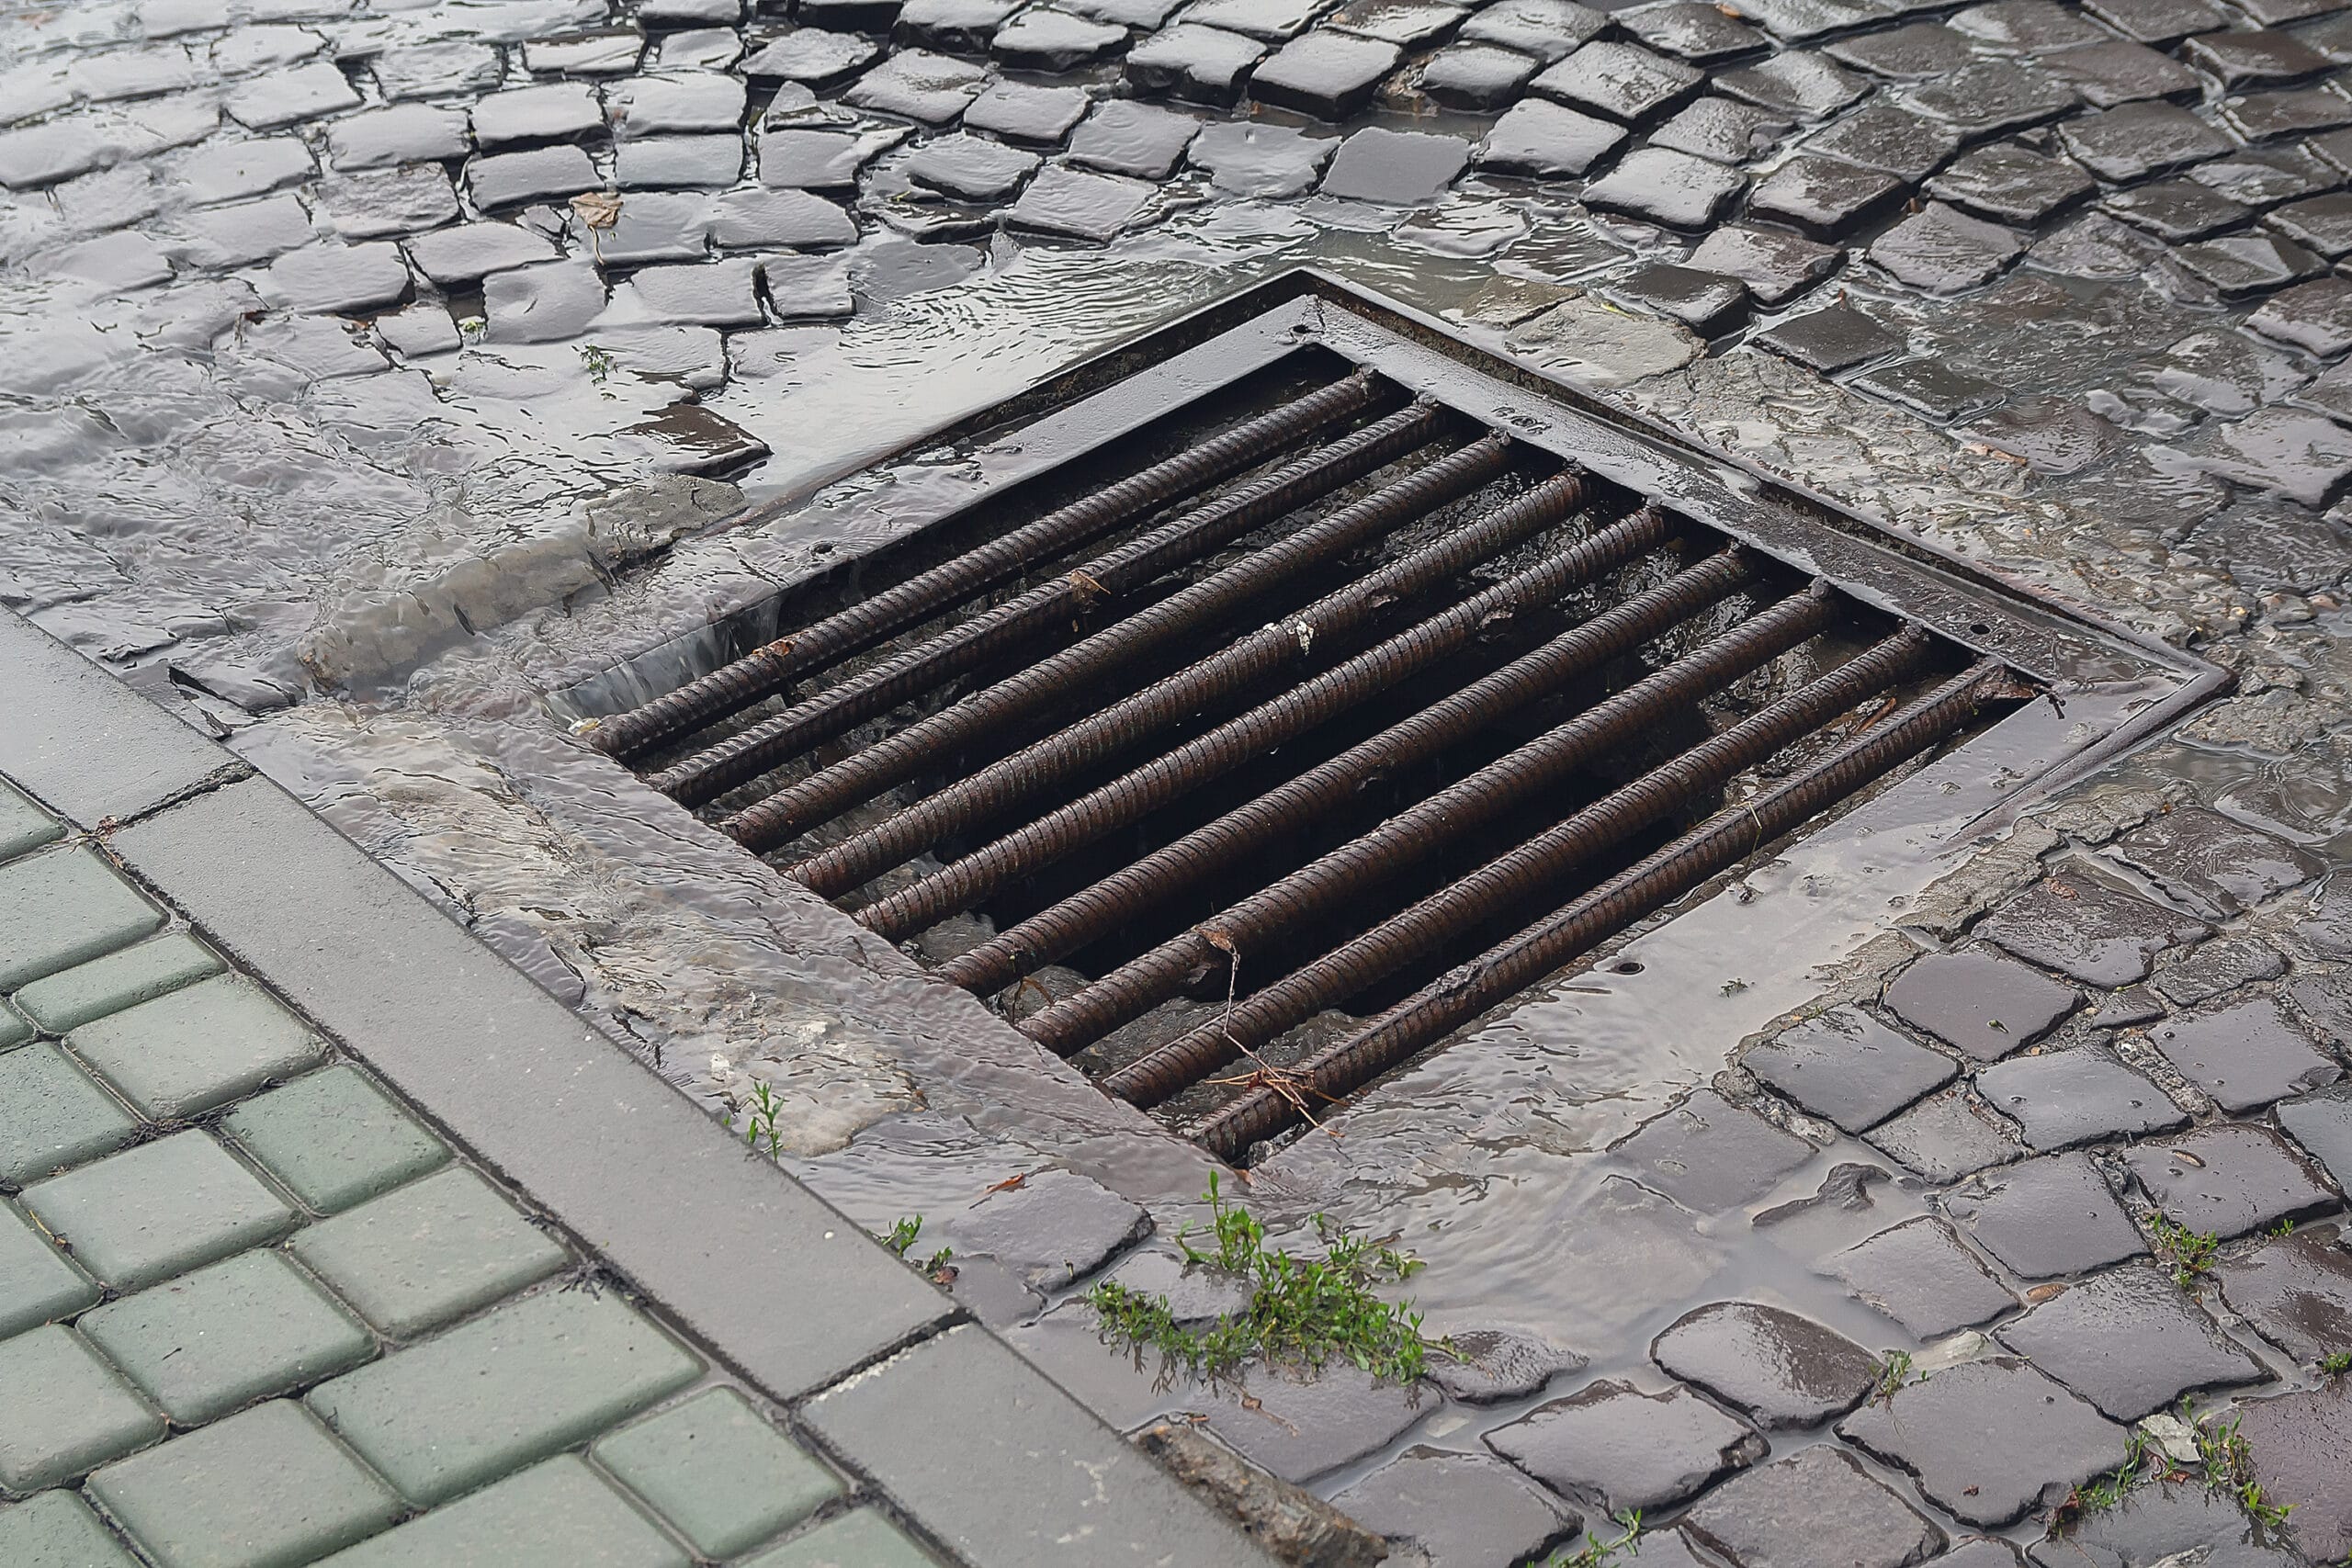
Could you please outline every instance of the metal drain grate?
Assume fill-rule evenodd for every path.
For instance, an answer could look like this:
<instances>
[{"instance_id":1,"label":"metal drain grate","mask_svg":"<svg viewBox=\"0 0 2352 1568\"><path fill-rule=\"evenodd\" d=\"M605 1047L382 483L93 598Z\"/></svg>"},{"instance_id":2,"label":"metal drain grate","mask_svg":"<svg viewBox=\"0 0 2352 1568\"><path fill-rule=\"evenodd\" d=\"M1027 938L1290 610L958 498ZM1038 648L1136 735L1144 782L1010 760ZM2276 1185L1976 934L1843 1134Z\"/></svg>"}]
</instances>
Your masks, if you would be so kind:
<instances>
[{"instance_id":1,"label":"metal drain grate","mask_svg":"<svg viewBox=\"0 0 2352 1568\"><path fill-rule=\"evenodd\" d=\"M887 549L810 583L759 647L586 728L594 742L884 936L920 940L941 978L1001 1002L1023 1032L1228 1158L1337 1102L1484 1012L2042 686L2123 693L2081 728L2086 750L2143 733L2202 689L2196 669L1900 551L1863 525L1592 410L1407 318L1307 277L1223 310L1063 384L1063 412L1022 429L1022 466Z\"/></svg>"}]
</instances>

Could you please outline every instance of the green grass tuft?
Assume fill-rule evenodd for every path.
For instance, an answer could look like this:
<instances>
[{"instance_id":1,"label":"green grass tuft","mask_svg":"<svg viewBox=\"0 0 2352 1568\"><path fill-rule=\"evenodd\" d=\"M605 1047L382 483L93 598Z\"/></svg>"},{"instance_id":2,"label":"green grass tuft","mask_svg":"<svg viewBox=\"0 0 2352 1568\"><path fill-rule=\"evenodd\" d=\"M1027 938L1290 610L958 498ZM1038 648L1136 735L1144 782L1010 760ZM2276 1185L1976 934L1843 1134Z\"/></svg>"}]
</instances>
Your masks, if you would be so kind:
<instances>
[{"instance_id":1,"label":"green grass tuft","mask_svg":"<svg viewBox=\"0 0 2352 1568\"><path fill-rule=\"evenodd\" d=\"M1321 1214L1314 1222L1326 1248L1323 1258L1306 1258L1266 1247L1263 1225L1238 1204L1225 1201L1214 1173L1205 1197L1211 1208L1215 1251L1193 1248L1189 1226L1176 1237L1187 1259L1250 1281L1253 1288L1248 1309L1198 1331L1175 1321L1166 1296L1146 1296L1112 1280L1100 1281L1086 1294L1105 1339L1159 1350L1167 1359L1204 1377L1223 1376L1254 1356L1270 1362L1318 1368L1336 1354L1376 1376L1408 1384L1423 1375L1427 1348L1419 1314L1374 1294L1373 1285L1403 1281L1420 1269L1421 1263L1391 1247L1337 1232Z\"/></svg>"},{"instance_id":2,"label":"green grass tuft","mask_svg":"<svg viewBox=\"0 0 2352 1568\"><path fill-rule=\"evenodd\" d=\"M2152 1216L2149 1226L2152 1245L2158 1258L2170 1265L2175 1283L2185 1291L2191 1288L2196 1278L2210 1270L2219 1246L2219 1236L2212 1233L2197 1233L2161 1213Z\"/></svg>"}]
</instances>

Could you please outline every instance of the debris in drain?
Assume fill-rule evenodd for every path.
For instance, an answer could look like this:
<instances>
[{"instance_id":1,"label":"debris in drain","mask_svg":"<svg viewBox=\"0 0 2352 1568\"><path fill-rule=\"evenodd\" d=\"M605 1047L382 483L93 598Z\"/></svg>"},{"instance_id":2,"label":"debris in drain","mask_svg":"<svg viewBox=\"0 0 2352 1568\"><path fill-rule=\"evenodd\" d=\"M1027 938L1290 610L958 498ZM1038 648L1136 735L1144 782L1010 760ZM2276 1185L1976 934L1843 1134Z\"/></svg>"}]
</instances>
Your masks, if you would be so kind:
<instances>
[{"instance_id":1,"label":"debris in drain","mask_svg":"<svg viewBox=\"0 0 2352 1568\"><path fill-rule=\"evenodd\" d=\"M1702 454L1672 452L1460 364L1470 353L1348 316L1327 290L1276 339L1277 308L1219 338L1246 364L1148 406L1121 402L1119 378L1078 404L1127 433L1038 465L811 590L744 654L592 728L587 739L878 934L910 944L945 981L999 1003L1017 1029L1231 1161L1301 1126L1499 1004L2043 688L1998 650L2048 645L2045 625L1850 536L1863 525L1784 502Z\"/></svg>"}]
</instances>

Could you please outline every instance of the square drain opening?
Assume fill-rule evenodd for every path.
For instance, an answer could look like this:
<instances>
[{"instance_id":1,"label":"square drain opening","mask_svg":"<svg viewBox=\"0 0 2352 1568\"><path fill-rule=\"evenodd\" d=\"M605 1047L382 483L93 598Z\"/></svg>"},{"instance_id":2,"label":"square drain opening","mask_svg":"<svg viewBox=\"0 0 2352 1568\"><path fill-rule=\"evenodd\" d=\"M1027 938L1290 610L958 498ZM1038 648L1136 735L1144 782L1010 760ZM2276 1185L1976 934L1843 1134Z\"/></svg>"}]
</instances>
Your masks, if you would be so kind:
<instances>
[{"instance_id":1,"label":"square drain opening","mask_svg":"<svg viewBox=\"0 0 2352 1568\"><path fill-rule=\"evenodd\" d=\"M1317 275L1295 274L1155 334L947 433L967 493L944 499L935 459L886 525L865 485L866 533L889 536L710 629L664 645L554 699L596 745L875 931L911 945L940 978L991 998L1019 1030L1228 1159L1305 1122L1826 814L1899 788L1922 760L1984 737L2025 701L2081 702L2063 757L2037 756L2012 795L2045 789L2171 719L2221 679L2210 667L2086 620L1608 410Z\"/></svg>"}]
</instances>

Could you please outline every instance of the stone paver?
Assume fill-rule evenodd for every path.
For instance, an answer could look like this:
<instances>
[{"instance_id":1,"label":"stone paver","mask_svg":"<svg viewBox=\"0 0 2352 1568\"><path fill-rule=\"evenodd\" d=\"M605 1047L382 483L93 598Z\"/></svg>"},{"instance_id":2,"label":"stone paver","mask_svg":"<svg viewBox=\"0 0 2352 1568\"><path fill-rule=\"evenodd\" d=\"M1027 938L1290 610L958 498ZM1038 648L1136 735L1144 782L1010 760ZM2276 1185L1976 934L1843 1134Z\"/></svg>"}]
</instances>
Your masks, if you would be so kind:
<instances>
[{"instance_id":1,"label":"stone paver","mask_svg":"<svg viewBox=\"0 0 2352 1568\"><path fill-rule=\"evenodd\" d=\"M402 1111L355 1067L345 1065L322 1069L241 1104L220 1122L223 1131L309 1207L322 1213L335 1213L434 1168L448 1158L447 1146Z\"/></svg>"},{"instance_id":2,"label":"stone paver","mask_svg":"<svg viewBox=\"0 0 2352 1568\"><path fill-rule=\"evenodd\" d=\"M2028 962L2062 972L2086 985L2110 988L2146 979L2156 953L2211 934L2211 926L2081 874L2067 873L2052 876L1988 915L1976 928L1976 933Z\"/></svg>"},{"instance_id":3,"label":"stone paver","mask_svg":"<svg viewBox=\"0 0 2352 1568\"><path fill-rule=\"evenodd\" d=\"M1410 1542L1437 1563L1513 1562L1542 1558L1546 1551L1567 1541L1581 1528L1579 1517L1507 1464L1480 1455L1416 1447L1334 1496L1333 1505L1359 1524L1391 1540Z\"/></svg>"},{"instance_id":4,"label":"stone paver","mask_svg":"<svg viewBox=\"0 0 2352 1568\"><path fill-rule=\"evenodd\" d=\"M2043 1036L2080 1003L2078 992L1997 952L1979 947L1925 955L1909 965L1884 991L1885 1004L1901 1018L1980 1061L1994 1062Z\"/></svg>"},{"instance_id":5,"label":"stone paver","mask_svg":"<svg viewBox=\"0 0 2352 1568\"><path fill-rule=\"evenodd\" d=\"M12 1205L0 1199L0 1339L68 1314L97 1300L100 1289L44 1238L36 1225Z\"/></svg>"},{"instance_id":6,"label":"stone paver","mask_svg":"<svg viewBox=\"0 0 2352 1568\"><path fill-rule=\"evenodd\" d=\"M256 1249L87 1312L77 1328L177 1424L192 1427L215 1418L252 1401L307 1385L368 1359L377 1348L367 1328L277 1251Z\"/></svg>"},{"instance_id":7,"label":"stone paver","mask_svg":"<svg viewBox=\"0 0 2352 1568\"><path fill-rule=\"evenodd\" d=\"M874 1510L858 1509L828 1522L807 1534L746 1562L744 1568L934 1568L935 1560Z\"/></svg>"},{"instance_id":8,"label":"stone paver","mask_svg":"<svg viewBox=\"0 0 2352 1568\"><path fill-rule=\"evenodd\" d=\"M2213 1267L2225 1302L2266 1337L2305 1364L2352 1348L2352 1248L2346 1247L2340 1225L2301 1228L2288 1236L2268 1238L2250 1251L2226 1254Z\"/></svg>"},{"instance_id":9,"label":"stone paver","mask_svg":"<svg viewBox=\"0 0 2352 1568\"><path fill-rule=\"evenodd\" d=\"M2098 1275L2031 1307L2024 1315L2002 1326L1995 1337L2120 1421L2131 1421L2174 1405L2182 1394L2192 1390L2240 1386L2266 1381L2268 1374L2252 1356L2228 1340L2208 1314L2180 1291L2166 1272L2139 1263Z\"/></svg>"},{"instance_id":10,"label":"stone paver","mask_svg":"<svg viewBox=\"0 0 2352 1568\"><path fill-rule=\"evenodd\" d=\"M104 1283L130 1292L268 1240L294 1227L295 1213L200 1129L189 1129L25 1188L24 1205L54 1235L71 1241L76 1259Z\"/></svg>"},{"instance_id":11,"label":"stone paver","mask_svg":"<svg viewBox=\"0 0 2352 1568\"><path fill-rule=\"evenodd\" d=\"M414 1504L424 1506L446 1499L560 1450L691 1382L700 1370L696 1359L613 1294L577 1290L548 1292L494 1311L441 1337L331 1382L310 1393L308 1403L332 1428Z\"/></svg>"},{"instance_id":12,"label":"stone paver","mask_svg":"<svg viewBox=\"0 0 2352 1568\"><path fill-rule=\"evenodd\" d=\"M25 1568L138 1568L135 1561L77 1494L61 1490L40 1493L24 1503L0 1506L0 1559Z\"/></svg>"},{"instance_id":13,"label":"stone paver","mask_svg":"<svg viewBox=\"0 0 2352 1568\"><path fill-rule=\"evenodd\" d=\"M688 1553L573 1455L560 1455L327 1559L338 1568L688 1568Z\"/></svg>"},{"instance_id":14,"label":"stone paver","mask_svg":"<svg viewBox=\"0 0 2352 1568\"><path fill-rule=\"evenodd\" d=\"M0 1054L0 1180L21 1183L72 1168L124 1145L136 1134L140 1120L55 1044L43 1042Z\"/></svg>"},{"instance_id":15,"label":"stone paver","mask_svg":"<svg viewBox=\"0 0 2352 1568\"><path fill-rule=\"evenodd\" d=\"M56 1484L163 1436L165 1423L69 1328L50 1325L0 1342L0 1386L10 1391L5 1412L0 1412L0 1486L20 1494Z\"/></svg>"},{"instance_id":16,"label":"stone paver","mask_svg":"<svg viewBox=\"0 0 2352 1568\"><path fill-rule=\"evenodd\" d=\"M1713 1213L1757 1197L1813 1156L1813 1145L1707 1090L1701 1090L1615 1145L1610 1151L1632 1167L1642 1181L1698 1213Z\"/></svg>"},{"instance_id":17,"label":"stone paver","mask_svg":"<svg viewBox=\"0 0 2352 1568\"><path fill-rule=\"evenodd\" d=\"M1899 1390L1889 1400L1867 1404L1839 1423L1838 1432L1882 1460L1915 1475L1928 1498L1964 1522L1988 1528L2005 1527L2035 1507L2061 1502L2074 1485L2119 1465L2125 1453L2125 1431L2019 1359L1996 1358L1940 1370Z\"/></svg>"},{"instance_id":18,"label":"stone paver","mask_svg":"<svg viewBox=\"0 0 2352 1568\"><path fill-rule=\"evenodd\" d=\"M1743 1568L1799 1568L1831 1562L1860 1568L1907 1568L1936 1553L1945 1544L1945 1533L1862 1469L1855 1458L1831 1446L1815 1446L1735 1478L1696 1504L1682 1522L1687 1533Z\"/></svg>"},{"instance_id":19,"label":"stone paver","mask_svg":"<svg viewBox=\"0 0 2352 1568\"><path fill-rule=\"evenodd\" d=\"M316 1061L324 1050L324 1043L245 976L231 975L209 979L85 1024L67 1035L68 1047L108 1080L145 1118L157 1121L184 1120L241 1097L267 1081L290 1076Z\"/></svg>"},{"instance_id":20,"label":"stone paver","mask_svg":"<svg viewBox=\"0 0 2352 1568\"><path fill-rule=\"evenodd\" d=\"M1485 1435L1489 1448L1547 1485L1611 1517L1629 1509L1655 1512L1674 1506L1764 1457L1767 1444L1753 1429L1681 1386L1651 1394L1623 1382L1603 1380Z\"/></svg>"},{"instance_id":21,"label":"stone paver","mask_svg":"<svg viewBox=\"0 0 2352 1568\"><path fill-rule=\"evenodd\" d=\"M469 1168L452 1166L307 1228L293 1237L289 1249L382 1332L407 1338L511 1293L565 1267L570 1256Z\"/></svg>"},{"instance_id":22,"label":"stone paver","mask_svg":"<svg viewBox=\"0 0 2352 1568\"><path fill-rule=\"evenodd\" d=\"M2183 1126L2189 1118L2155 1084L2096 1045L2011 1057L1977 1074L1977 1088L1990 1106L2018 1122L2030 1147L2042 1153Z\"/></svg>"},{"instance_id":23,"label":"stone paver","mask_svg":"<svg viewBox=\"0 0 2352 1568\"><path fill-rule=\"evenodd\" d=\"M163 1568L273 1568L309 1562L390 1524L401 1511L401 1500L349 1454L297 1403L272 1400L93 1474L89 1491Z\"/></svg>"},{"instance_id":24,"label":"stone paver","mask_svg":"<svg viewBox=\"0 0 2352 1568\"><path fill-rule=\"evenodd\" d=\"M2352 1378L2338 1376L2317 1389L2241 1405L2240 1433L2248 1446L2253 1471L2270 1500L2291 1507L2286 1533L2307 1557L2324 1563L2352 1554L2352 1472L2342 1463L2345 1453L2352 1450Z\"/></svg>"},{"instance_id":25,"label":"stone paver","mask_svg":"<svg viewBox=\"0 0 2352 1568\"><path fill-rule=\"evenodd\" d=\"M2073 1154L2039 1157L1983 1174L1953 1191L1946 1202L1949 1211L1985 1249L2020 1276L2032 1280L2081 1271L2144 1252L2145 1247L2103 1177L2086 1156Z\"/></svg>"},{"instance_id":26,"label":"stone paver","mask_svg":"<svg viewBox=\"0 0 2352 1568\"><path fill-rule=\"evenodd\" d=\"M1837 1255L1827 1264L1863 1299L1920 1338L1932 1338L1956 1329L1985 1323L2016 1306L2017 1300L1959 1240L1951 1226L1939 1219L1923 1217L1892 1227Z\"/></svg>"},{"instance_id":27,"label":"stone paver","mask_svg":"<svg viewBox=\"0 0 2352 1568\"><path fill-rule=\"evenodd\" d=\"M1808 1111L1830 1120L1846 1132L1860 1133L1881 1122L1950 1080L1958 1071L1950 1059L1922 1046L1857 1009L1835 1009L1750 1050L1741 1060L1748 1070Z\"/></svg>"},{"instance_id":28,"label":"stone paver","mask_svg":"<svg viewBox=\"0 0 2352 1568\"><path fill-rule=\"evenodd\" d=\"M113 874L91 849L59 847L0 865L0 992L6 992L129 944L162 924L162 912Z\"/></svg>"},{"instance_id":29,"label":"stone paver","mask_svg":"<svg viewBox=\"0 0 2352 1568\"><path fill-rule=\"evenodd\" d=\"M2320 1051L2288 1017L2274 998L2254 998L2202 1012L2182 1015L2149 1032L2159 1050L2182 1075L2229 1111L2256 1111L2280 1099L2325 1087L2344 1077L2343 1066Z\"/></svg>"},{"instance_id":30,"label":"stone paver","mask_svg":"<svg viewBox=\"0 0 2352 1568\"><path fill-rule=\"evenodd\" d=\"M1767 1429L1811 1427L1852 1409L1877 1379L1877 1361L1868 1351L1826 1326L1783 1309L1758 1303L1717 1303L1685 1314L1653 1342L1652 1358L1664 1371L1711 1393Z\"/></svg>"},{"instance_id":31,"label":"stone paver","mask_svg":"<svg viewBox=\"0 0 2352 1568\"><path fill-rule=\"evenodd\" d=\"M59 1033L221 971L220 958L186 932L171 932L27 985L13 998L17 1006L43 1029Z\"/></svg>"},{"instance_id":32,"label":"stone paver","mask_svg":"<svg viewBox=\"0 0 2352 1568\"><path fill-rule=\"evenodd\" d=\"M717 1559L741 1552L803 1518L842 1492L842 1484L831 1472L803 1453L732 1391L715 1390L601 1438L590 1450L596 1461L658 1509L700 1554Z\"/></svg>"},{"instance_id":33,"label":"stone paver","mask_svg":"<svg viewBox=\"0 0 2352 1568\"><path fill-rule=\"evenodd\" d=\"M2183 1483L2163 1483L2136 1490L2116 1506L2091 1514L2064 1534L2035 1542L2027 1558L2032 1568L2077 1568L2085 1562L2132 1564L2226 1562L2237 1568L2298 1568L2301 1559L2255 1526L2226 1495L2216 1495L2193 1479Z\"/></svg>"},{"instance_id":34,"label":"stone paver","mask_svg":"<svg viewBox=\"0 0 2352 1568\"><path fill-rule=\"evenodd\" d=\"M2337 1199L2291 1145L2266 1127L2213 1124L2123 1151L2123 1159L2148 1195L2167 1216L2193 1232L2229 1237L2325 1213L2337 1207Z\"/></svg>"}]
</instances>

